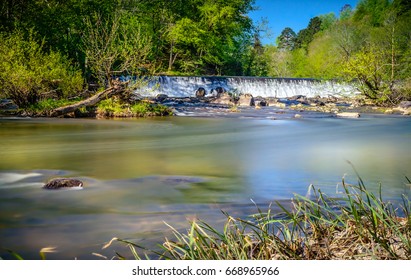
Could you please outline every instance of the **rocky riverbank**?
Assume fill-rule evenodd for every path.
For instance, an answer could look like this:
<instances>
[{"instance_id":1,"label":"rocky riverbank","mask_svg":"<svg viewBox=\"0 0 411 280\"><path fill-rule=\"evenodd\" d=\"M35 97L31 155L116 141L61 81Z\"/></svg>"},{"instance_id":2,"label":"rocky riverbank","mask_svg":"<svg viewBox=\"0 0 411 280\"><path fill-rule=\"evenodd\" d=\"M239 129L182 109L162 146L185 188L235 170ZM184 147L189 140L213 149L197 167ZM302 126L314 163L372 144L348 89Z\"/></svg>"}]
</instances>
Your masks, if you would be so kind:
<instances>
[{"instance_id":1,"label":"rocky riverbank","mask_svg":"<svg viewBox=\"0 0 411 280\"><path fill-rule=\"evenodd\" d=\"M159 105L163 105L171 109L174 115L185 116L237 116L233 113L242 113L245 117L257 115L264 111L268 111L275 112L276 115L283 115L283 117L292 117L299 118L307 116L330 117L357 118L364 114L375 114L400 115L411 116L411 101L403 101L398 106L388 107L377 106L370 101L359 96L353 97L337 97L333 96L323 97L319 96L313 97L307 97L303 95L298 95L286 98L264 97L259 96L255 97L250 94L233 95L221 89L217 88L213 95L205 96L205 92L200 88L194 97L170 97L164 94L160 94L154 97L135 95L132 101L134 103L143 102L144 104ZM3 98L0 102L0 116L37 116L20 112L15 104L11 101ZM71 114L65 117L135 117L140 115L132 114L102 114L97 110L93 109L85 113ZM38 116L45 116L40 114Z\"/></svg>"},{"instance_id":2,"label":"rocky riverbank","mask_svg":"<svg viewBox=\"0 0 411 280\"><path fill-rule=\"evenodd\" d=\"M398 106L392 107L385 107L377 106L371 102L363 98L359 97L354 98L329 96L330 97L307 97L302 95L298 95L287 98L276 98L272 97L266 98L249 94L237 95L232 95L226 92L217 90L215 95L205 96L203 91L200 88L196 93L196 97L184 97L180 98L172 97L163 94L150 98L151 102L163 104L174 108L174 112L178 115L195 115L207 111L211 114L247 113L254 112L254 114L267 110L275 111L279 114L290 114L297 118L307 115L312 115L316 112L318 116L333 116L338 117L359 118L363 113L374 114L411 115L411 101L403 101Z\"/></svg>"}]
</instances>

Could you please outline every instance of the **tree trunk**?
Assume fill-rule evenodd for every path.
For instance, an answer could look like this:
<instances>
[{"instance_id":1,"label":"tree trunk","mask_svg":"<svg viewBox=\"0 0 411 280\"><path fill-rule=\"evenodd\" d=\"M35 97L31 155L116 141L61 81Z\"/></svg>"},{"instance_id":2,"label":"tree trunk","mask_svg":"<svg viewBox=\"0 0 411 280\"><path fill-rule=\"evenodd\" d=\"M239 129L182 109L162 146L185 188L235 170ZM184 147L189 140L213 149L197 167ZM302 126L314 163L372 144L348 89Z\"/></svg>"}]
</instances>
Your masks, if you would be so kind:
<instances>
[{"instance_id":1,"label":"tree trunk","mask_svg":"<svg viewBox=\"0 0 411 280\"><path fill-rule=\"evenodd\" d=\"M113 85L109 88L92 96L87 99L81 101L74 104L69 105L57 108L51 111L49 115L51 117L57 117L71 113L82 107L88 106L92 106L104 99L110 98L110 97L115 95L122 94L125 90L126 86L125 88L126 83L122 83L117 81L114 81Z\"/></svg>"}]
</instances>

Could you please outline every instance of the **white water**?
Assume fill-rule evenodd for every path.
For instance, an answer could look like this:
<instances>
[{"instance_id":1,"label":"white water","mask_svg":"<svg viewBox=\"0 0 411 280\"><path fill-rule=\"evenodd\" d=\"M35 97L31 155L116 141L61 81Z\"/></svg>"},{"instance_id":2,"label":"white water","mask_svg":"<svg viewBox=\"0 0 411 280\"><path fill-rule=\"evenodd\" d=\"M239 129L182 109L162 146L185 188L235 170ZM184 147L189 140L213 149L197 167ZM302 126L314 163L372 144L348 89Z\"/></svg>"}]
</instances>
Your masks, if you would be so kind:
<instances>
[{"instance_id":1,"label":"white water","mask_svg":"<svg viewBox=\"0 0 411 280\"><path fill-rule=\"evenodd\" d=\"M319 96L323 97L334 96L343 96L357 94L356 88L352 85L334 82L335 81L321 81L310 79L296 79L274 78L244 77L194 77L172 76L159 76L150 81L148 87L139 92L144 95L150 95L155 96L158 94L165 94L171 97L194 97L197 90L201 87L205 89L208 95L212 94L217 87L221 87L230 92L235 92L239 94L244 93L248 93L254 96L283 98L290 97L297 95L303 95L309 97Z\"/></svg>"}]
</instances>

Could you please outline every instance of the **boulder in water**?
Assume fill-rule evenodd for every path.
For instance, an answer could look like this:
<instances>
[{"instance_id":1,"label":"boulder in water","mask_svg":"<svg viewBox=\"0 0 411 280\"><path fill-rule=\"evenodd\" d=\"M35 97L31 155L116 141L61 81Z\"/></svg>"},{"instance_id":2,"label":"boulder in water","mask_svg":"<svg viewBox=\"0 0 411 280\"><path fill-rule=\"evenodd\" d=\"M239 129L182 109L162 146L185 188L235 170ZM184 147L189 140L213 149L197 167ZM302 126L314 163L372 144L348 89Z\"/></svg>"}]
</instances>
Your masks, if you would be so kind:
<instances>
[{"instance_id":1,"label":"boulder in water","mask_svg":"<svg viewBox=\"0 0 411 280\"><path fill-rule=\"evenodd\" d=\"M241 106L254 106L254 99L252 95L250 94L243 94L239 96L238 105Z\"/></svg>"},{"instance_id":2,"label":"boulder in water","mask_svg":"<svg viewBox=\"0 0 411 280\"><path fill-rule=\"evenodd\" d=\"M69 178L56 178L51 180L42 187L45 189L55 190L62 189L72 189L70 188L77 189L81 189L84 184L83 183L83 182L77 179Z\"/></svg>"},{"instance_id":3,"label":"boulder in water","mask_svg":"<svg viewBox=\"0 0 411 280\"><path fill-rule=\"evenodd\" d=\"M234 103L230 95L226 92L225 92L221 94L216 98L211 101L211 103L225 105L234 105Z\"/></svg>"},{"instance_id":4,"label":"boulder in water","mask_svg":"<svg viewBox=\"0 0 411 280\"><path fill-rule=\"evenodd\" d=\"M219 98L223 96L222 95L226 93L227 92L225 88L221 87L216 87L216 88L212 90L212 94L213 93L215 92L217 97Z\"/></svg>"},{"instance_id":5,"label":"boulder in water","mask_svg":"<svg viewBox=\"0 0 411 280\"><path fill-rule=\"evenodd\" d=\"M206 90L202 87L198 88L196 92L195 93L195 94L197 98L201 98L205 97L206 93L207 94Z\"/></svg>"},{"instance_id":6,"label":"boulder in water","mask_svg":"<svg viewBox=\"0 0 411 280\"><path fill-rule=\"evenodd\" d=\"M169 97L165 94L158 94L155 99L157 102L163 102Z\"/></svg>"}]
</instances>

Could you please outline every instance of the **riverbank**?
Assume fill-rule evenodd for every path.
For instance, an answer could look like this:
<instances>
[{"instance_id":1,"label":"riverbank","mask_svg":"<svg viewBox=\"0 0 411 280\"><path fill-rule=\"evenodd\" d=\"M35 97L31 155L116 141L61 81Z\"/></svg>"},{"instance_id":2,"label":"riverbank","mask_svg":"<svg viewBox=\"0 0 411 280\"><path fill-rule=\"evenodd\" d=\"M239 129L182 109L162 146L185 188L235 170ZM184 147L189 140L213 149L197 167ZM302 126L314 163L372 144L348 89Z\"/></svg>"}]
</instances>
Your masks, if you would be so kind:
<instances>
[{"instance_id":1,"label":"riverbank","mask_svg":"<svg viewBox=\"0 0 411 280\"><path fill-rule=\"evenodd\" d=\"M170 226L174 236L166 239L160 247L162 251L150 252L155 258L181 260L390 260L411 260L411 203L404 194L402 205L398 206L382 200L381 196L372 193L367 190L361 177L357 185L346 184L343 179L342 186L344 197L337 199L329 197L311 185L311 198L295 195L291 208L276 202L283 212L275 213L258 209L257 213L246 219L233 217L229 213L225 213L227 220L222 231L210 225L205 221L191 221L190 228L183 232L179 231ZM132 250L134 258L141 259L143 246L123 239L114 238L102 248L107 248L115 241L125 244ZM116 254L121 259L122 255ZM411 181L407 178L409 185Z\"/></svg>"},{"instance_id":2,"label":"riverbank","mask_svg":"<svg viewBox=\"0 0 411 280\"><path fill-rule=\"evenodd\" d=\"M397 106L387 107L377 106L370 101L362 98L338 97L331 96L327 97L307 97L303 95L299 95L287 98L261 97L254 97L250 94L234 96L224 92L213 96L181 97L172 97L162 94L153 97L136 95L131 102L120 102L114 99L103 100L96 106L83 108L62 116L74 118L123 118L165 116L175 115L180 116L228 116L235 117L242 116L246 117L262 115L264 111L271 111L277 116L271 116L272 119L278 118L327 117L359 118L361 114L394 115L411 116L411 101L403 101ZM39 106L30 110L21 111L12 101L3 98L0 102L0 116L33 117L49 117L49 112L54 108L49 106Z\"/></svg>"}]
</instances>

